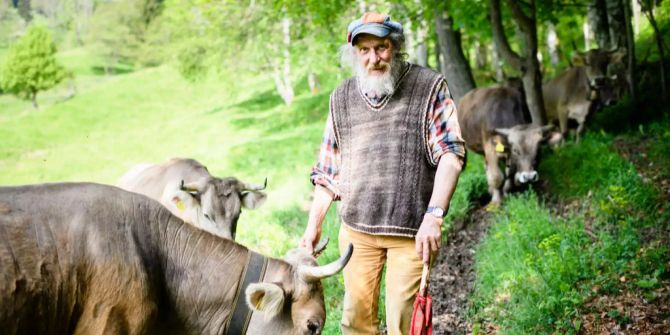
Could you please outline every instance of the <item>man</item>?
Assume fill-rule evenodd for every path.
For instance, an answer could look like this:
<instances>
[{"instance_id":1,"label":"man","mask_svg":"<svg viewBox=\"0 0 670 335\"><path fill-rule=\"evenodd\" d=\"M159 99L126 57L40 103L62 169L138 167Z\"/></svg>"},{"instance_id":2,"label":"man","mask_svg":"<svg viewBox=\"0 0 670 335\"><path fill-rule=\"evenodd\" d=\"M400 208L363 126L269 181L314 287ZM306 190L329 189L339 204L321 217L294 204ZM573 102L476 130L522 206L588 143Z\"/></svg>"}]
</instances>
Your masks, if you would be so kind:
<instances>
[{"instance_id":1,"label":"man","mask_svg":"<svg viewBox=\"0 0 670 335\"><path fill-rule=\"evenodd\" d=\"M389 334L408 334L413 300L419 287L423 263L428 263L431 251L435 252L440 248L441 226L461 170L465 153L454 105L445 80L439 73L405 62L402 50L404 40L402 25L379 13L367 13L348 26L348 42L342 51L343 61L353 66L355 76L342 84L331 95L329 115L318 161L311 175L315 190L307 226L299 245L311 251L320 237L322 223L332 201L341 200L338 210L342 220L339 236L340 250L349 243L354 244L354 254L344 271L345 287L344 308L341 325L343 334L379 334L378 305L382 269L386 262L386 320Z\"/></svg>"}]
</instances>

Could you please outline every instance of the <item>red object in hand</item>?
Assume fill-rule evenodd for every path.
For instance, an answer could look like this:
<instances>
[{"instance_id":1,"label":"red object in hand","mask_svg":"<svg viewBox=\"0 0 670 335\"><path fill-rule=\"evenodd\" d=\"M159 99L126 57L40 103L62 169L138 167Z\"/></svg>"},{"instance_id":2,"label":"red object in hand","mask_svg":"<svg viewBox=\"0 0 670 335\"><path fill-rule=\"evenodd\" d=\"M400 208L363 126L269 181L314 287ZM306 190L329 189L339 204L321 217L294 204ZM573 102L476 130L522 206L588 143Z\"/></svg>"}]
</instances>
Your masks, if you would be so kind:
<instances>
[{"instance_id":1,"label":"red object in hand","mask_svg":"<svg viewBox=\"0 0 670 335\"><path fill-rule=\"evenodd\" d=\"M432 298L428 293L429 264L424 264L421 283L419 291L416 296L413 308L410 330L410 335L432 335Z\"/></svg>"}]
</instances>

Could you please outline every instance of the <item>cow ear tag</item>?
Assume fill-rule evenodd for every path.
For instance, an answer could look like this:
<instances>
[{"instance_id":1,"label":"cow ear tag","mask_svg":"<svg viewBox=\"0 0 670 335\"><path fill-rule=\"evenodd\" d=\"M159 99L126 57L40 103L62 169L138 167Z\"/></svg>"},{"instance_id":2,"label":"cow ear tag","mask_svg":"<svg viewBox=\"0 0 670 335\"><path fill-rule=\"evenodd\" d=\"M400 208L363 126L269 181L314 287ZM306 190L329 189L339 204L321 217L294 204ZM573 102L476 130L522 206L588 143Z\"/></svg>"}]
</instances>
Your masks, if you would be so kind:
<instances>
[{"instance_id":1,"label":"cow ear tag","mask_svg":"<svg viewBox=\"0 0 670 335\"><path fill-rule=\"evenodd\" d=\"M505 147L504 146L500 141L496 141L495 151L501 153L503 153L505 151Z\"/></svg>"},{"instance_id":2,"label":"cow ear tag","mask_svg":"<svg viewBox=\"0 0 670 335\"><path fill-rule=\"evenodd\" d=\"M175 203L176 207L181 211L184 211L185 210L185 206L182 200L180 199L178 199Z\"/></svg>"}]
</instances>

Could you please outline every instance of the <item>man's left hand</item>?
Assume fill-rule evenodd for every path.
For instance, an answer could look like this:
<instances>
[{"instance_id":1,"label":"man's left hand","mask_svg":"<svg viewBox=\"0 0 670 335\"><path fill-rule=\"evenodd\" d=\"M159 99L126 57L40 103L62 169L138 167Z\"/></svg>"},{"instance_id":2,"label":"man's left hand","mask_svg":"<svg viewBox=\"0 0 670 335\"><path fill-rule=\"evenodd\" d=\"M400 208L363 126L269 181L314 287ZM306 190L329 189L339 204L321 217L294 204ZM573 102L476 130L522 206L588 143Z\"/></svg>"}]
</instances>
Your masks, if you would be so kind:
<instances>
[{"instance_id":1,"label":"man's left hand","mask_svg":"<svg viewBox=\"0 0 670 335\"><path fill-rule=\"evenodd\" d=\"M439 250L441 241L441 225L443 220L427 213L424 217L421 225L415 237L416 245L416 251L418 255L422 260L425 265L429 263L431 250L434 253Z\"/></svg>"}]
</instances>

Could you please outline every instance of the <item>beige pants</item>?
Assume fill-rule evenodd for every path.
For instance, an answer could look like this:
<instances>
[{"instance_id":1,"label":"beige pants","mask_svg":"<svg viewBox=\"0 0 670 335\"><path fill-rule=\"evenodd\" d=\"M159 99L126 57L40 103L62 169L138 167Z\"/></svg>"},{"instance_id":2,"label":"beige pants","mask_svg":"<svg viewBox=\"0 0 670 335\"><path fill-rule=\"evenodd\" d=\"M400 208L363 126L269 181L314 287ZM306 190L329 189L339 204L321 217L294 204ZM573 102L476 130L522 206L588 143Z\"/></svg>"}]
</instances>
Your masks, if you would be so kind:
<instances>
[{"instance_id":1,"label":"beige pants","mask_svg":"<svg viewBox=\"0 0 670 335\"><path fill-rule=\"evenodd\" d=\"M372 235L355 231L342 223L339 233L339 246L341 254L349 243L353 243L354 249L352 257L343 271L345 288L341 326L343 334L379 334L378 304L383 266L387 262L386 279L386 320L389 335L409 334L413 303L420 284L423 264L415 252L415 239L405 237L383 236Z\"/></svg>"}]
</instances>

